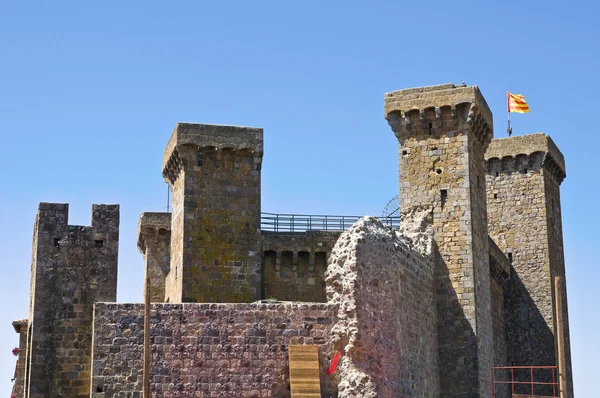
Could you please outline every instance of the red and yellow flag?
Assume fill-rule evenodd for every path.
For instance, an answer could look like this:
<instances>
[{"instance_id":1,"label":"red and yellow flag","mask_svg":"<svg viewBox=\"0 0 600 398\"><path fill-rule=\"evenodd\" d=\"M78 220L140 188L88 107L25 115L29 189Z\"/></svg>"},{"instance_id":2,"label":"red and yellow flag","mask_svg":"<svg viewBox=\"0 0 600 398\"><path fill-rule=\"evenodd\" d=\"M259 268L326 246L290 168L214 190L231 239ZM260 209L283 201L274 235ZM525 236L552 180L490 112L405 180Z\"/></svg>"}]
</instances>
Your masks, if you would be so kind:
<instances>
[{"instance_id":1,"label":"red and yellow flag","mask_svg":"<svg viewBox=\"0 0 600 398\"><path fill-rule=\"evenodd\" d=\"M508 112L525 113L530 112L529 107L522 94L513 94L507 91L508 108Z\"/></svg>"}]
</instances>

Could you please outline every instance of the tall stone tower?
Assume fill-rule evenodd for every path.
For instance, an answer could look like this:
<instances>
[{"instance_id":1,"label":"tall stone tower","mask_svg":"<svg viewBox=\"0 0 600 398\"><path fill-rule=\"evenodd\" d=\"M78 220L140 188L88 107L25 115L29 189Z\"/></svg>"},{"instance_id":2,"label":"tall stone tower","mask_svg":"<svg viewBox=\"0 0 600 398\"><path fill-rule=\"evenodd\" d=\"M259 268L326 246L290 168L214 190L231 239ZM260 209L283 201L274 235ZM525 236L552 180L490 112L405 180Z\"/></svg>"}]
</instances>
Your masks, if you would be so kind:
<instances>
[{"instance_id":1,"label":"tall stone tower","mask_svg":"<svg viewBox=\"0 0 600 398\"><path fill-rule=\"evenodd\" d=\"M34 228L30 308L26 361L25 390L28 398L56 397L85 398L90 397L93 306L95 302L116 301L119 224L119 205L92 205L92 227L68 225L68 204L40 203Z\"/></svg>"},{"instance_id":2,"label":"tall stone tower","mask_svg":"<svg viewBox=\"0 0 600 398\"><path fill-rule=\"evenodd\" d=\"M556 365L554 280L555 276L565 277L560 197L560 184L566 176L564 157L549 136L543 134L534 134L493 140L486 154L487 168L487 204L490 235L513 263L505 303L508 365L522 366L533 365ZM568 385L572 395L572 382L566 294L564 290L563 299Z\"/></svg>"},{"instance_id":3,"label":"tall stone tower","mask_svg":"<svg viewBox=\"0 0 600 398\"><path fill-rule=\"evenodd\" d=\"M173 193L173 203L171 229L170 269L166 279L165 293L167 301L172 303L187 302L250 302L260 299L261 287L260 191L263 148L263 130L256 128L198 124L177 123L165 150L163 164L163 174Z\"/></svg>"},{"instance_id":4,"label":"tall stone tower","mask_svg":"<svg viewBox=\"0 0 600 398\"><path fill-rule=\"evenodd\" d=\"M411 213L428 209L433 213L433 224L436 249L435 255L438 338L438 354L441 397L490 396L490 369L493 359L489 258L489 246L487 230L485 172L484 154L493 136L492 114L478 88L446 84L397 91L385 94L385 116L398 139L399 156L400 199L402 217L409 218Z\"/></svg>"}]
</instances>

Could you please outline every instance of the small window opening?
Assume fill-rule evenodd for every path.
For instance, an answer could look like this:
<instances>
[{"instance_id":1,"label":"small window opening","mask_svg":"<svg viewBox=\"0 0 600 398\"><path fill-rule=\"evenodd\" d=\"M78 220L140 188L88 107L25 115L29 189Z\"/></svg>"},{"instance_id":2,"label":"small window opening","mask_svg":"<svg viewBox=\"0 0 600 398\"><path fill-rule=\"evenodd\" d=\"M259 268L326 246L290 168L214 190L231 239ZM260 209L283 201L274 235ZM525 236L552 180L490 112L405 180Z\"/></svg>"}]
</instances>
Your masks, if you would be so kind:
<instances>
[{"instance_id":1,"label":"small window opening","mask_svg":"<svg viewBox=\"0 0 600 398\"><path fill-rule=\"evenodd\" d=\"M496 178L497 177L499 176L499 172L497 170L495 173Z\"/></svg>"},{"instance_id":2,"label":"small window opening","mask_svg":"<svg viewBox=\"0 0 600 398\"><path fill-rule=\"evenodd\" d=\"M496 198L498 197L496 193L494 193L493 197L494 195L494 199L498 199Z\"/></svg>"},{"instance_id":3,"label":"small window opening","mask_svg":"<svg viewBox=\"0 0 600 398\"><path fill-rule=\"evenodd\" d=\"M95 240L95 247L99 248L103 247L103 240Z\"/></svg>"},{"instance_id":4,"label":"small window opening","mask_svg":"<svg viewBox=\"0 0 600 398\"><path fill-rule=\"evenodd\" d=\"M96 388L96 392L99 393L104 392L103 389L103 387L101 386L97 386Z\"/></svg>"},{"instance_id":5,"label":"small window opening","mask_svg":"<svg viewBox=\"0 0 600 398\"><path fill-rule=\"evenodd\" d=\"M524 172L526 174L528 171L527 167L526 169L525 167L523 170L523 174Z\"/></svg>"},{"instance_id":6,"label":"small window opening","mask_svg":"<svg viewBox=\"0 0 600 398\"><path fill-rule=\"evenodd\" d=\"M432 123L428 123L428 129L429 135L432 135L433 133L433 127Z\"/></svg>"},{"instance_id":7,"label":"small window opening","mask_svg":"<svg viewBox=\"0 0 600 398\"><path fill-rule=\"evenodd\" d=\"M440 191L441 197L441 205L443 209L446 203L448 194L447 195L447 190L444 189Z\"/></svg>"},{"instance_id":8,"label":"small window opening","mask_svg":"<svg viewBox=\"0 0 600 398\"><path fill-rule=\"evenodd\" d=\"M442 175L442 170L441 169L437 169L436 172L436 174L440 175L441 173Z\"/></svg>"},{"instance_id":9,"label":"small window opening","mask_svg":"<svg viewBox=\"0 0 600 398\"><path fill-rule=\"evenodd\" d=\"M60 238L55 238L54 241L54 246L56 247L60 247Z\"/></svg>"},{"instance_id":10,"label":"small window opening","mask_svg":"<svg viewBox=\"0 0 600 398\"><path fill-rule=\"evenodd\" d=\"M512 263L513 261L513 255L510 251L507 255L509 262Z\"/></svg>"},{"instance_id":11,"label":"small window opening","mask_svg":"<svg viewBox=\"0 0 600 398\"><path fill-rule=\"evenodd\" d=\"M201 167L202 165L203 167L203 161L204 149L202 148L200 148L197 153L197 166Z\"/></svg>"},{"instance_id":12,"label":"small window opening","mask_svg":"<svg viewBox=\"0 0 600 398\"><path fill-rule=\"evenodd\" d=\"M403 150L402 153L403 156L405 156L409 153L408 152L407 150Z\"/></svg>"}]
</instances>

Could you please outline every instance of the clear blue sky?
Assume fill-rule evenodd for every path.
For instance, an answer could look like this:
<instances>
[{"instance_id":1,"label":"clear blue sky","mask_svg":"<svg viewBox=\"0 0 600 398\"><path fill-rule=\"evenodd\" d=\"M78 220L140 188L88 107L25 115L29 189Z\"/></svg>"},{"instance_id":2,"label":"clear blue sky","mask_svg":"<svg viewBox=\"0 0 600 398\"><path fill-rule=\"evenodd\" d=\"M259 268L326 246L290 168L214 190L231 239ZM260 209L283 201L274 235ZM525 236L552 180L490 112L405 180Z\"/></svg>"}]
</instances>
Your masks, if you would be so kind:
<instances>
[{"instance_id":1,"label":"clear blue sky","mask_svg":"<svg viewBox=\"0 0 600 398\"><path fill-rule=\"evenodd\" d=\"M70 202L70 224L90 225L91 203L120 203L121 215L118 301L142 301L142 258L136 247L136 225L140 212L164 210L167 188L161 177L161 154L176 121L258 126L264 128L265 144L262 197L263 211L278 212L377 215L398 189L396 139L383 117L383 93L403 88L451 82L479 85L495 116L495 137L505 137L505 91L524 93L532 113L512 117L515 135L541 131L551 135L566 157L568 178L561 184L575 389L579 397L597 396L597 363L600 356L597 287L600 276L598 264L598 172L595 160L600 143L598 125L599 7L594 1L392 1L388 2L280 1L160 1L0 1L0 167L4 178L0 187L0 252L2 268L0 286L0 391L9 394L15 359L10 352L18 340L9 322L27 317L32 227L39 201Z\"/></svg>"}]
</instances>

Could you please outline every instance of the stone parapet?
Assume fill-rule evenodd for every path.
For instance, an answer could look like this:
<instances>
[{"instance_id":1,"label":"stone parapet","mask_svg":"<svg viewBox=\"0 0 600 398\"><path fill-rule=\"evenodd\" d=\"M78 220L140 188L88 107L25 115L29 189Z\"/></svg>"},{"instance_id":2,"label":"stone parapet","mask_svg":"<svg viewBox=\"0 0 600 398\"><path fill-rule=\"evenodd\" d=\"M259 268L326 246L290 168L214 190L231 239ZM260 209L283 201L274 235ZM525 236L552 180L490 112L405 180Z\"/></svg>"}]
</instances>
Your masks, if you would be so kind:
<instances>
[{"instance_id":1,"label":"stone parapet","mask_svg":"<svg viewBox=\"0 0 600 398\"><path fill-rule=\"evenodd\" d=\"M401 142L411 135L447 135L452 136L466 129L472 130L485 151L485 149L493 137L493 119L492 114L485 100L477 86L456 86L452 84L439 85L399 90L385 94L384 116Z\"/></svg>"},{"instance_id":2,"label":"stone parapet","mask_svg":"<svg viewBox=\"0 0 600 398\"><path fill-rule=\"evenodd\" d=\"M503 165L507 163L507 158L513 158L517 159L522 158L529 159L532 167L542 167L560 183L566 178L566 169L564 157L551 138L543 133L536 133L527 135L502 138L492 140L491 144L485 154L486 161L489 170L493 169L496 164L502 163ZM516 171L509 167L502 167L500 171Z\"/></svg>"},{"instance_id":3,"label":"stone parapet","mask_svg":"<svg viewBox=\"0 0 600 398\"><path fill-rule=\"evenodd\" d=\"M199 153L223 150L238 151L252 155L256 164L260 165L262 161L263 149L263 130L259 128L221 125L182 123L177 123L164 151L162 168L164 179L173 184L185 163L191 166L200 165L201 159L196 155Z\"/></svg>"}]
</instances>

